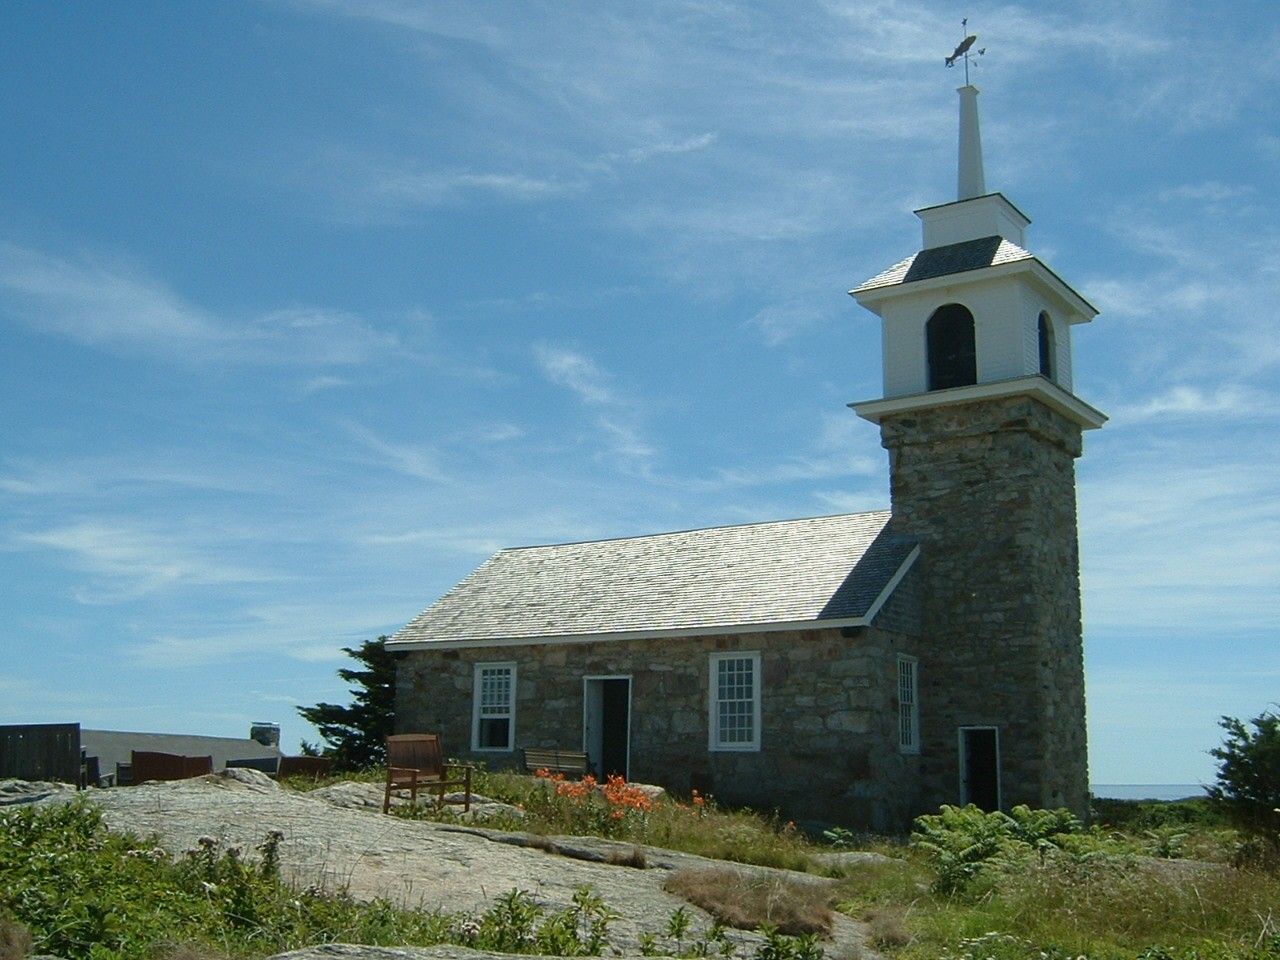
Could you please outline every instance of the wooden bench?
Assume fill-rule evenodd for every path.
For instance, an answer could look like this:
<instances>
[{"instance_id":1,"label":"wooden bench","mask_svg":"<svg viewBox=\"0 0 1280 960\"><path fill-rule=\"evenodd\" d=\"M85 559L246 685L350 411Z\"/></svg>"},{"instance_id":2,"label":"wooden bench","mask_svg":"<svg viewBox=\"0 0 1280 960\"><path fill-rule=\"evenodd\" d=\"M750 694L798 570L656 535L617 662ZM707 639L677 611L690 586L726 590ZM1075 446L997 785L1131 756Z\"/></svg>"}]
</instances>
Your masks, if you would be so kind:
<instances>
[{"instance_id":1,"label":"wooden bench","mask_svg":"<svg viewBox=\"0 0 1280 960\"><path fill-rule=\"evenodd\" d=\"M589 771L589 762L586 752L567 751L556 749L522 748L524 772L531 774L539 770L545 770L579 778L586 776Z\"/></svg>"}]
</instances>

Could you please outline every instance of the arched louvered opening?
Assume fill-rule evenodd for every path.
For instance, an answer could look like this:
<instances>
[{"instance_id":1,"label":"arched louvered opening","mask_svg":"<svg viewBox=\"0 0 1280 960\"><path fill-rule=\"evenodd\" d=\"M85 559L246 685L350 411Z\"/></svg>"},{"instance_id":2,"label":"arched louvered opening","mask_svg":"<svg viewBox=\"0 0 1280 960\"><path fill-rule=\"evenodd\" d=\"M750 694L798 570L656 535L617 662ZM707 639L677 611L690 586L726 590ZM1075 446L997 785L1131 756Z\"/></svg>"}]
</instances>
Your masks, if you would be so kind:
<instances>
[{"instance_id":1,"label":"arched louvered opening","mask_svg":"<svg viewBox=\"0 0 1280 960\"><path fill-rule=\"evenodd\" d=\"M1039 314L1038 325L1039 373L1050 380L1056 380L1056 364L1055 341L1051 319L1047 313L1043 311Z\"/></svg>"},{"instance_id":2,"label":"arched louvered opening","mask_svg":"<svg viewBox=\"0 0 1280 960\"><path fill-rule=\"evenodd\" d=\"M952 303L938 308L928 321L926 327L928 374L928 389L932 391L973 384L977 382L976 369L975 328L973 314L962 305Z\"/></svg>"}]
</instances>

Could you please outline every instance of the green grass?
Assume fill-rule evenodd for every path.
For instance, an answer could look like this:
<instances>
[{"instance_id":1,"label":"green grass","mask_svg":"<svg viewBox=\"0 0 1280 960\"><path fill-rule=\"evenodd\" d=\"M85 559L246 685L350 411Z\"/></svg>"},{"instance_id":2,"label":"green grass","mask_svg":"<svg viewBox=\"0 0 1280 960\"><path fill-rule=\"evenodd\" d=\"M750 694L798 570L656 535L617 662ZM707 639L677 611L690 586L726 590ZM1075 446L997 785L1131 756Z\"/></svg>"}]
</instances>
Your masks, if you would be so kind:
<instances>
[{"instance_id":1,"label":"green grass","mask_svg":"<svg viewBox=\"0 0 1280 960\"><path fill-rule=\"evenodd\" d=\"M599 835L727 860L835 875L834 899L839 910L868 924L874 948L899 960L986 958L993 960L1196 960L1280 960L1280 881L1274 873L1232 867L1244 840L1206 801L1099 801L1094 825L1087 828L1063 812L1023 811L1010 818L959 811L907 847L897 838L871 839L836 830L828 837L840 848L874 849L891 859L835 870L822 867L814 855L832 848L798 834L785 823L747 811L722 810L711 801L666 800L647 809L619 808L597 794L583 795L526 777L480 773L476 792L522 807L525 817L501 825L540 834ZM733 906L716 906L724 916Z\"/></svg>"},{"instance_id":2,"label":"green grass","mask_svg":"<svg viewBox=\"0 0 1280 960\"><path fill-rule=\"evenodd\" d=\"M277 857L278 833L266 838L254 852L226 848L208 836L175 862L153 843L109 832L95 808L80 802L58 807L25 809L0 813L0 946L4 960L16 960L29 950L73 960L198 960L259 957L312 944L344 942L391 946L454 943L485 950L577 956L600 953L606 943L611 912L584 887L568 909L547 914L520 890L499 896L487 913L472 916L404 909L382 899L367 903L315 889L294 890L279 880Z\"/></svg>"},{"instance_id":3,"label":"green grass","mask_svg":"<svg viewBox=\"0 0 1280 960\"><path fill-rule=\"evenodd\" d=\"M73 960L248 960L310 945L337 942L393 946L450 943L488 951L570 957L599 955L608 948L613 911L587 888L578 889L569 908L548 912L520 889L498 895L487 912L471 915L405 909L384 899L360 903L340 892L292 888L281 880L278 867L279 833L272 833L251 851L225 846L208 836L176 860L152 840L111 833L93 805L80 801L59 806L0 811L0 960L18 960L35 952ZM752 960L816 960L820 953L811 941L770 931ZM732 955L736 947L717 935L690 942L690 948Z\"/></svg>"},{"instance_id":4,"label":"green grass","mask_svg":"<svg viewBox=\"0 0 1280 960\"><path fill-rule=\"evenodd\" d=\"M803 837L785 822L698 798L649 800L622 783L601 791L504 774L479 772L475 791L523 808L523 816L490 824L540 835L593 835L636 846L630 864L643 867L641 845L659 846L742 863L801 869L833 879L832 885L799 909L801 916L820 916L828 906L867 923L875 950L901 960L1280 960L1280 874L1235 866L1244 838L1221 822L1200 802L1107 804L1090 828L1059 812L1017 811L1008 817L967 810L924 819L913 844L832 832L833 846ZM584 889L568 910L546 914L518 890L501 895L484 915L462 916L402 909L388 902L358 903L343 895L288 888L278 877L274 837L252 851L227 850L210 839L175 862L152 842L109 833L93 807L79 804L0 812L0 960L19 960L30 952L50 953L72 960L242 960L327 941L422 946L445 942L503 951L583 955L608 951L609 908ZM712 872L690 878L683 895L713 910L719 921L705 931L692 931L689 914L676 911L667 927L641 938L649 952L690 956L733 954L720 923L779 924L781 901L797 892L736 883ZM768 931L756 960L818 960L820 942ZM815 855L835 849L872 848L886 860L829 868ZM447 817L427 804L416 815Z\"/></svg>"}]
</instances>

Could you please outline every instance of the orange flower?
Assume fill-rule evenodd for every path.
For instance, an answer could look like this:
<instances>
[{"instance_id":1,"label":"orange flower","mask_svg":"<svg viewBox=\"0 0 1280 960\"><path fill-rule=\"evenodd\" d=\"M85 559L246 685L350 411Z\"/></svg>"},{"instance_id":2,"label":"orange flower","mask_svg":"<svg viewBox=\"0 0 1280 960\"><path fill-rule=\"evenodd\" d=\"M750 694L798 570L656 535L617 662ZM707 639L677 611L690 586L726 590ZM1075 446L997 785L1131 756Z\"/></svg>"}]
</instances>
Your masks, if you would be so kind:
<instances>
[{"instance_id":1,"label":"orange flower","mask_svg":"<svg viewBox=\"0 0 1280 960\"><path fill-rule=\"evenodd\" d=\"M555 778L557 795L567 797L573 800L583 800L592 793L596 786L596 779L589 774L577 783L565 781L563 775L558 774Z\"/></svg>"}]
</instances>

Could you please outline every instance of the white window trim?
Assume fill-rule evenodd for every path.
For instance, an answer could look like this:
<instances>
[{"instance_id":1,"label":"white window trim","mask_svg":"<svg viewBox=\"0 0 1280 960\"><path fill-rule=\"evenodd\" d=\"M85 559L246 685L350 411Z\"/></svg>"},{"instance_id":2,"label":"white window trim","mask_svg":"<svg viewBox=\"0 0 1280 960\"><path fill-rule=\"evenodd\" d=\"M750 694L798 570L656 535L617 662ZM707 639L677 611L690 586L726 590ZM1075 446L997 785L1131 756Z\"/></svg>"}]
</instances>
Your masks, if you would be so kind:
<instances>
[{"instance_id":1,"label":"white window trim","mask_svg":"<svg viewBox=\"0 0 1280 960\"><path fill-rule=\"evenodd\" d=\"M472 750L476 752L509 752L514 749L516 716L517 665L513 660L505 662L486 662L474 664L473 683ZM506 669L510 675L510 693L507 716L508 722L508 741L505 747L480 746L480 738L482 695L482 676L485 669Z\"/></svg>"},{"instance_id":2,"label":"white window trim","mask_svg":"<svg viewBox=\"0 0 1280 960\"><path fill-rule=\"evenodd\" d=\"M713 752L758 752L761 747L761 692L762 682L760 653L756 651L710 653L709 670L709 750ZM721 743L719 725L719 663L728 660L750 660L752 664L752 740L743 742Z\"/></svg>"},{"instance_id":3,"label":"white window trim","mask_svg":"<svg viewBox=\"0 0 1280 960\"><path fill-rule=\"evenodd\" d=\"M899 655L897 659L897 720L899 751L904 754L920 754L919 691L919 660L914 657ZM904 683L904 674L906 674L908 699L904 701L903 695Z\"/></svg>"}]
</instances>

